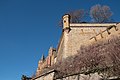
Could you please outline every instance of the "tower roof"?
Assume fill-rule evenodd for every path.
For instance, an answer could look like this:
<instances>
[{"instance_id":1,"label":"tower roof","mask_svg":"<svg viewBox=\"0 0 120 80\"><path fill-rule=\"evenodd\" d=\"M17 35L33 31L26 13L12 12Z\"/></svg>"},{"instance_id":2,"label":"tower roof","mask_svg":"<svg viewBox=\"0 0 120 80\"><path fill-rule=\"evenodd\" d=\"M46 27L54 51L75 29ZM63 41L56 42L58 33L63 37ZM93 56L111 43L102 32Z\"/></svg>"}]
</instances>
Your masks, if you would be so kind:
<instances>
[{"instance_id":1,"label":"tower roof","mask_svg":"<svg viewBox=\"0 0 120 80\"><path fill-rule=\"evenodd\" d=\"M42 54L41 61L44 61L45 59L44 54Z\"/></svg>"}]
</instances>

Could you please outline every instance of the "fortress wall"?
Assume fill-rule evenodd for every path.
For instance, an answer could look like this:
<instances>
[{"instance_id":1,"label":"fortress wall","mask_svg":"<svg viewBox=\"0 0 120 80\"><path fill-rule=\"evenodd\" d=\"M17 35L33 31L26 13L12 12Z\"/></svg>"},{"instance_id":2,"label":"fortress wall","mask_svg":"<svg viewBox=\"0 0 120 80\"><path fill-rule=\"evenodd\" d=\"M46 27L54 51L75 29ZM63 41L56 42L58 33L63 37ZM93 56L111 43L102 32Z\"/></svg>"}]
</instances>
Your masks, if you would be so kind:
<instances>
[{"instance_id":1,"label":"fortress wall","mask_svg":"<svg viewBox=\"0 0 120 80\"><path fill-rule=\"evenodd\" d=\"M63 36L64 38L63 34L63 32L60 40L60 41L58 45L57 52L57 57L56 61L61 61L62 59L62 58L64 51L64 46L65 48L64 44L64 40Z\"/></svg>"},{"instance_id":2,"label":"fortress wall","mask_svg":"<svg viewBox=\"0 0 120 80\"><path fill-rule=\"evenodd\" d=\"M104 37L108 36L108 33L106 31L102 34L104 35L102 36L103 35L98 33L100 33L105 30L108 29L106 28L112 25L116 25L116 23L70 23L70 16L68 15L64 15L63 18L63 32L62 39L61 39L59 44L57 58L61 58L61 59L77 54L77 52L80 48L81 45L87 45L91 42L93 42L99 39L101 39L101 37L103 37L106 36ZM96 35L98 36L95 35L98 34L100 35ZM97 36L95 37L92 36L95 36ZM92 38L90 37L94 37ZM90 42L89 40L90 38Z\"/></svg>"},{"instance_id":3,"label":"fortress wall","mask_svg":"<svg viewBox=\"0 0 120 80\"><path fill-rule=\"evenodd\" d=\"M55 54L54 56L52 52L51 54L51 50L48 56L45 61L46 62L41 62L38 64L37 75L39 75L39 72L44 69L42 68L48 67L54 64L57 61L61 61L67 57L75 55L80 48L81 45L88 45L96 42L96 41L109 39L107 38L112 36L109 35L119 35L120 37L120 23L116 24L117 23L102 23L104 24L100 23L70 23L70 17L69 15L65 15L64 17L63 15L63 30L62 35L60 39L60 41L58 45L57 52L57 57L55 57ZM53 80L54 73L53 71L50 73L46 73L43 75L39 76L39 78L36 77L36 78L32 80L44 80L42 79L46 80L48 79ZM72 76L70 76L70 80L72 79ZM63 80L68 80L68 78L67 78ZM116 25L114 26L110 27L112 26L110 25ZM81 78L80 80L82 80ZM94 80L96 80L95 78ZM49 66L48 65L49 63Z\"/></svg>"},{"instance_id":4,"label":"fortress wall","mask_svg":"<svg viewBox=\"0 0 120 80\"><path fill-rule=\"evenodd\" d=\"M64 45L67 45L67 48L64 54L65 55L67 56L63 56L63 57L67 58L65 57L71 56L77 54L77 52L80 48L81 45L87 45L90 38L90 37L94 36L98 33L106 29L106 27L73 27L75 26L69 28L71 29L69 33L65 33L69 35L67 35L68 40L66 44Z\"/></svg>"},{"instance_id":5,"label":"fortress wall","mask_svg":"<svg viewBox=\"0 0 120 80\"><path fill-rule=\"evenodd\" d=\"M78 27L74 26L70 26L70 31L68 33L64 33L68 35L67 36L63 38L67 38L67 42L63 44L67 46L67 48L62 55L66 55L62 57L65 58L69 56L71 56L77 54L77 52L80 48L81 45L88 45L100 40L105 40L111 35L120 35L120 23L116 25L107 26L105 28L104 26L100 27L102 26L98 27L97 25L97 27L93 26L95 27L89 26L91 27L85 26L87 27L83 26L85 27L79 26L80 27L76 26Z\"/></svg>"}]
</instances>

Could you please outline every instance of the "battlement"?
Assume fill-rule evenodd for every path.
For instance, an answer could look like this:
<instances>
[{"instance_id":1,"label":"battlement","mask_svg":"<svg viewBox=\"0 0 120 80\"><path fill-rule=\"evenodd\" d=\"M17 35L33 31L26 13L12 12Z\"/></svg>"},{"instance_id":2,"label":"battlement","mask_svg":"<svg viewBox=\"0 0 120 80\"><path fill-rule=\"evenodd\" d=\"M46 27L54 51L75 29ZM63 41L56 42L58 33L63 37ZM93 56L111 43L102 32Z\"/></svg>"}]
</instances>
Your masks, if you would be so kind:
<instances>
[{"instance_id":1,"label":"battlement","mask_svg":"<svg viewBox=\"0 0 120 80\"><path fill-rule=\"evenodd\" d=\"M101 32L90 38L90 43L92 43L98 41L102 39L104 39L110 36L111 35L119 35L120 33L120 23L116 23L118 24L107 27L107 29Z\"/></svg>"}]
</instances>

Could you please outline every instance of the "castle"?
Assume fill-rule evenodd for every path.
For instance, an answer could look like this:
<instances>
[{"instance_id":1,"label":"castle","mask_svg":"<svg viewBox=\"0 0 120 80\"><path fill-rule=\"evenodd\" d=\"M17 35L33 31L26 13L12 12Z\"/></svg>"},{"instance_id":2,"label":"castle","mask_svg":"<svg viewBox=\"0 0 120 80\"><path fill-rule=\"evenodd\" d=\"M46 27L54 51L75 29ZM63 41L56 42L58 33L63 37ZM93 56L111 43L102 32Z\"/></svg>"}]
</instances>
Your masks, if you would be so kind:
<instances>
[{"instance_id":1,"label":"castle","mask_svg":"<svg viewBox=\"0 0 120 80\"><path fill-rule=\"evenodd\" d=\"M53 80L53 78L49 76L54 76L53 75L55 74L49 75L49 74L50 72L54 72L54 70L53 70L47 73L47 72L43 74L42 71L43 70L46 68L48 68L56 63L60 61L62 61L66 58L70 56L72 56L76 54L77 54L77 52L80 48L81 45L88 45L94 43L96 41L100 40L104 38L104 39L112 33L114 33L118 30L120 29L120 23L70 23L70 16L66 14L66 15L63 16L63 29L58 46L56 49L52 47L50 47L48 54L49 55L45 58L43 54L40 61L39 59L38 66L36 73L36 77L32 80L48 80L47 78L49 77L49 79L50 80ZM44 77L44 79L40 77L45 76L43 75L48 75L48 76ZM120 34L120 31L116 33L116 34Z\"/></svg>"}]
</instances>

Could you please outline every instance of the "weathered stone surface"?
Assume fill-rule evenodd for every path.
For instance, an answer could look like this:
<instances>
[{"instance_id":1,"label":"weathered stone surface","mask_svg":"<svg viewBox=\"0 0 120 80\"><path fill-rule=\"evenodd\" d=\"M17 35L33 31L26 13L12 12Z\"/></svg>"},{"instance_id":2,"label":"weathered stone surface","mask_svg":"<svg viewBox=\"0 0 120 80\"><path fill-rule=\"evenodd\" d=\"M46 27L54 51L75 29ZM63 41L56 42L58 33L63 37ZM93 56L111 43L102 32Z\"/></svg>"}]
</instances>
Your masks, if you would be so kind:
<instances>
[{"instance_id":1,"label":"weathered stone surface","mask_svg":"<svg viewBox=\"0 0 120 80\"><path fill-rule=\"evenodd\" d=\"M47 74L39 77L33 80L53 80L54 76L55 73L53 72L48 74Z\"/></svg>"},{"instance_id":2,"label":"weathered stone surface","mask_svg":"<svg viewBox=\"0 0 120 80\"><path fill-rule=\"evenodd\" d=\"M89 75L82 74L74 75L66 77L62 79L55 79L58 80L101 80L102 77L99 75L97 74L99 73L96 73L92 74L87 74Z\"/></svg>"},{"instance_id":3,"label":"weathered stone surface","mask_svg":"<svg viewBox=\"0 0 120 80\"><path fill-rule=\"evenodd\" d=\"M57 56L58 60L60 60L73 55L77 54L77 52L79 49L81 45L87 45L88 44L91 37L96 35L98 33L106 29L106 27L70 27L70 31L68 32L69 31L64 31L63 34L60 44L58 51L58 55L57 53L58 57Z\"/></svg>"}]
</instances>

